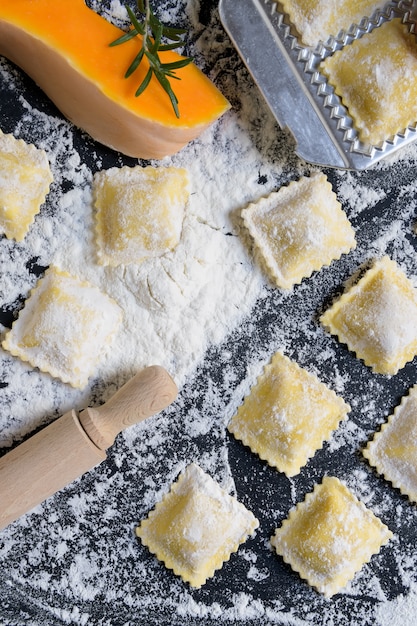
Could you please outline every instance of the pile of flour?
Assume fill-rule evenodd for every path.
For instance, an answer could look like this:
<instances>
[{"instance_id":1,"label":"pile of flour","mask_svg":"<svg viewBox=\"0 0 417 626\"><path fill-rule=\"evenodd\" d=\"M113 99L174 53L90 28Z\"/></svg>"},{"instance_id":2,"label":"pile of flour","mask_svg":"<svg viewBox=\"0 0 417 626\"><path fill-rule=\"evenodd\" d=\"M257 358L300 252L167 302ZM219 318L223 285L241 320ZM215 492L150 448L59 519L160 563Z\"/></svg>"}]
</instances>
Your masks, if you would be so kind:
<instances>
[{"instance_id":1,"label":"pile of flour","mask_svg":"<svg viewBox=\"0 0 417 626\"><path fill-rule=\"evenodd\" d=\"M88 403L96 385L117 387L142 367L156 363L166 367L180 387L211 343L220 341L249 310L263 288L263 276L253 264L248 249L247 235L241 229L239 211L246 203L259 195L258 172L253 166L259 158L256 150L249 142L237 161L233 161L233 185L229 184L232 173L231 155L235 152L236 129L228 114L198 141L190 145L175 157L152 163L156 167L171 165L187 168L190 180L190 198L186 211L180 244L172 252L138 265L102 267L97 264L92 194L92 175L105 167L100 156L93 151L88 154L88 164L82 159L74 144L72 127L69 123L30 106L23 93L16 93L25 114L12 130L14 135L46 151L54 176L54 182L46 202L24 242L17 247L13 241L2 241L0 291L3 305L13 306L17 299L25 299L37 280L25 270L33 258L41 268L53 264L96 286L116 300L124 312L124 324L96 375L82 392L74 391L2 354L9 403L2 403L2 425L0 443L7 445L30 430L51 411L51 395L55 411L62 412L71 406L80 407ZM32 377L32 385L46 387L47 393L40 394L27 419L27 400L18 393L26 376ZM1 76L5 83L13 79L7 63L2 61ZM123 16L120 5L118 10L113 1L112 11Z\"/></svg>"}]
</instances>

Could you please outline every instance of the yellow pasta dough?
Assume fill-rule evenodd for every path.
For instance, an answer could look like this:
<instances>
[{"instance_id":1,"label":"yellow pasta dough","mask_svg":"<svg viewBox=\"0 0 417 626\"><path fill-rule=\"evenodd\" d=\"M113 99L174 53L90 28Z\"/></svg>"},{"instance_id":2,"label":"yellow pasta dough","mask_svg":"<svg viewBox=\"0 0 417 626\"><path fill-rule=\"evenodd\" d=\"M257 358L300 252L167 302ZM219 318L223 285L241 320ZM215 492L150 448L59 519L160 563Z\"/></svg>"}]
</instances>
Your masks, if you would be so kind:
<instances>
[{"instance_id":1,"label":"yellow pasta dough","mask_svg":"<svg viewBox=\"0 0 417 626\"><path fill-rule=\"evenodd\" d=\"M346 31L354 24L359 24L362 18L371 16L376 10L384 7L386 1L380 0L280 0L284 10L289 16L291 21L295 26L304 44L310 46L317 45L319 41L326 42L330 36L336 37L342 29Z\"/></svg>"},{"instance_id":2,"label":"yellow pasta dough","mask_svg":"<svg viewBox=\"0 0 417 626\"><path fill-rule=\"evenodd\" d=\"M374 264L357 283L352 287L321 316L321 323L354 353L376 372L387 375L393 375L417 354L417 291L411 282L395 262L385 256Z\"/></svg>"},{"instance_id":3,"label":"yellow pasta dough","mask_svg":"<svg viewBox=\"0 0 417 626\"><path fill-rule=\"evenodd\" d=\"M353 42L322 62L321 69L336 92L342 99L358 131L360 140L367 144L379 146L382 142L403 131L409 126L413 126L417 121L417 46L415 35L410 33L406 26L398 18L387 22Z\"/></svg>"},{"instance_id":4,"label":"yellow pasta dough","mask_svg":"<svg viewBox=\"0 0 417 626\"><path fill-rule=\"evenodd\" d=\"M122 264L139 263L145 258L159 256L175 248L180 240L185 209L189 196L189 185L188 174L185 169L170 167L155 168L151 166L145 167L131 167L114 168L96 173L94 180L94 187L96 214L96 237L98 248L98 259L101 264L115 266Z\"/></svg>"},{"instance_id":5,"label":"yellow pasta dough","mask_svg":"<svg viewBox=\"0 0 417 626\"><path fill-rule=\"evenodd\" d=\"M325 175L320 172L293 182L242 210L243 219L276 284L282 288L291 288L302 280L351 250L356 247L355 234Z\"/></svg>"},{"instance_id":6,"label":"yellow pasta dough","mask_svg":"<svg viewBox=\"0 0 417 626\"><path fill-rule=\"evenodd\" d=\"M75 387L84 387L115 336L122 319L122 312L119 306L99 289L64 272L55 267L50 267L32 292L11 329L6 335L2 346L13 355Z\"/></svg>"},{"instance_id":7,"label":"yellow pasta dough","mask_svg":"<svg viewBox=\"0 0 417 626\"><path fill-rule=\"evenodd\" d=\"M400 404L365 449L363 453L370 463L381 474L413 502L417 502L417 386L415 385L410 390L408 395L403 398Z\"/></svg>"},{"instance_id":8,"label":"yellow pasta dough","mask_svg":"<svg viewBox=\"0 0 417 626\"><path fill-rule=\"evenodd\" d=\"M350 408L345 402L315 376L299 366L278 351L273 357L229 424L228 429L233 435L270 464L289 477L297 474L300 470L330 436L332 432L346 416Z\"/></svg>"},{"instance_id":9,"label":"yellow pasta dough","mask_svg":"<svg viewBox=\"0 0 417 626\"><path fill-rule=\"evenodd\" d=\"M4 134L0 129L0 232L5 234L7 238L22 241L27 233L36 215L44 202L53 179L46 153L32 145L16 139L10 134Z\"/></svg>"},{"instance_id":10,"label":"yellow pasta dough","mask_svg":"<svg viewBox=\"0 0 417 626\"><path fill-rule=\"evenodd\" d=\"M321 484L317 484L312 492L307 495L304 501L291 510L288 517L275 532L271 542L277 553L306 581L327 597L331 597L342 590L353 577L392 536L391 531L368 509L336 477L325 477Z\"/></svg>"},{"instance_id":11,"label":"yellow pasta dough","mask_svg":"<svg viewBox=\"0 0 417 626\"><path fill-rule=\"evenodd\" d=\"M221 567L258 526L258 521L244 506L226 492L207 474L197 465L193 463L186 468L168 493L136 530L137 535L141 540L157 558L193 587L199 588Z\"/></svg>"}]
</instances>

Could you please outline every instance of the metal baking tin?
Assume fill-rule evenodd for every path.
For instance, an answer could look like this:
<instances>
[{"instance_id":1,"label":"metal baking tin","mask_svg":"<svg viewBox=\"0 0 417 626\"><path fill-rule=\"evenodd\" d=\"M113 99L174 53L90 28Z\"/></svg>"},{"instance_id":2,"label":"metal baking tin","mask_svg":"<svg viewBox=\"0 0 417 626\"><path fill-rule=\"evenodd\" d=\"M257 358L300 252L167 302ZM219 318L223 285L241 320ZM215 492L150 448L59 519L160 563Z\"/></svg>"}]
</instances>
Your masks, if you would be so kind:
<instances>
[{"instance_id":1,"label":"metal baking tin","mask_svg":"<svg viewBox=\"0 0 417 626\"><path fill-rule=\"evenodd\" d=\"M281 128L288 128L296 143L296 153L305 161L322 166L363 171L417 138L417 124L388 139L378 146L369 146L360 142L352 120L340 99L317 68L322 60L389 19L400 17L408 24L412 32L417 32L417 15L416 0L399 0L387 3L383 11L378 10L369 18L364 18L359 25L353 25L349 31L341 31L336 38L331 37L327 42L318 44L315 49L304 46L299 42L291 24L275 0L220 0L219 8L222 24L228 34Z\"/></svg>"}]
</instances>

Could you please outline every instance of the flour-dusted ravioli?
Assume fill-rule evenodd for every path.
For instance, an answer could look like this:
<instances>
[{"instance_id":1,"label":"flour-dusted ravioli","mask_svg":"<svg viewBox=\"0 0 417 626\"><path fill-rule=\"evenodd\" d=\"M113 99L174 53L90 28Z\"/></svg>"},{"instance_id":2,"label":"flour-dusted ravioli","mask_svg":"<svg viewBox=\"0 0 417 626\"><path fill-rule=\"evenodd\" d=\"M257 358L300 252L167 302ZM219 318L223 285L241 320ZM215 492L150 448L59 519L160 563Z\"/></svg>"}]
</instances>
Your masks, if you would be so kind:
<instances>
[{"instance_id":1,"label":"flour-dusted ravioli","mask_svg":"<svg viewBox=\"0 0 417 626\"><path fill-rule=\"evenodd\" d=\"M53 178L46 153L31 144L27 144L24 140L17 140L10 134L4 134L0 129L0 232L5 234L7 238L22 241L39 211L49 191Z\"/></svg>"},{"instance_id":2,"label":"flour-dusted ravioli","mask_svg":"<svg viewBox=\"0 0 417 626\"><path fill-rule=\"evenodd\" d=\"M199 588L220 568L259 525L258 520L239 502L222 489L215 481L196 464L192 463L182 473L177 481L171 486L171 490L140 525L136 528L136 534L152 553L170 569L193 587Z\"/></svg>"},{"instance_id":3,"label":"flour-dusted ravioli","mask_svg":"<svg viewBox=\"0 0 417 626\"><path fill-rule=\"evenodd\" d=\"M417 121L417 48L416 38L398 18L383 24L369 33L356 40L322 62L321 70L342 100L354 122L359 134L359 139L364 143L378 146L393 136L406 130L408 126L414 125Z\"/></svg>"},{"instance_id":4,"label":"flour-dusted ravioli","mask_svg":"<svg viewBox=\"0 0 417 626\"><path fill-rule=\"evenodd\" d=\"M97 288L52 266L39 281L1 345L12 354L33 366L76 387L84 387L114 338L122 320L122 311L116 303Z\"/></svg>"},{"instance_id":5,"label":"flour-dusted ravioli","mask_svg":"<svg viewBox=\"0 0 417 626\"><path fill-rule=\"evenodd\" d=\"M291 288L302 280L356 247L355 234L325 175L317 172L310 177L304 177L275 192L242 210L243 219L276 284L282 288Z\"/></svg>"},{"instance_id":6,"label":"flour-dusted ravioli","mask_svg":"<svg viewBox=\"0 0 417 626\"><path fill-rule=\"evenodd\" d=\"M363 453L370 463L381 474L413 502L417 502L417 384L410 389L409 393L396 408L386 423L382 425L381 429L368 444Z\"/></svg>"},{"instance_id":7,"label":"flour-dusted ravioli","mask_svg":"<svg viewBox=\"0 0 417 626\"><path fill-rule=\"evenodd\" d=\"M341 30L347 31L354 24L359 24L364 17L370 17L378 9L383 9L387 0L280 0L284 10L289 16L291 21L296 28L303 43L308 46L314 46L321 41L326 42L330 36L336 37Z\"/></svg>"},{"instance_id":8,"label":"flour-dusted ravioli","mask_svg":"<svg viewBox=\"0 0 417 626\"><path fill-rule=\"evenodd\" d=\"M392 537L391 531L336 477L325 477L321 484L316 484L314 490L306 496L305 500L291 510L288 517L275 532L271 542L277 553L304 579L326 597L330 597L341 591L354 576Z\"/></svg>"},{"instance_id":9,"label":"flour-dusted ravioli","mask_svg":"<svg viewBox=\"0 0 417 626\"><path fill-rule=\"evenodd\" d=\"M101 264L114 266L140 262L146 258L160 256L175 248L180 240L185 209L189 196L189 179L186 169L171 167L126 167L113 168L99 172L94 177L94 188L96 215L96 235L98 260Z\"/></svg>"},{"instance_id":10,"label":"flour-dusted ravioli","mask_svg":"<svg viewBox=\"0 0 417 626\"><path fill-rule=\"evenodd\" d=\"M300 470L331 435L350 410L349 405L318 379L315 375L300 367L278 351L273 357L228 425L228 430L263 459L289 477L297 474Z\"/></svg>"},{"instance_id":11,"label":"flour-dusted ravioli","mask_svg":"<svg viewBox=\"0 0 417 626\"><path fill-rule=\"evenodd\" d=\"M374 264L356 284L345 292L320 318L322 324L354 353L376 372L386 375L394 375L417 354L417 290L396 262L385 256Z\"/></svg>"}]
</instances>

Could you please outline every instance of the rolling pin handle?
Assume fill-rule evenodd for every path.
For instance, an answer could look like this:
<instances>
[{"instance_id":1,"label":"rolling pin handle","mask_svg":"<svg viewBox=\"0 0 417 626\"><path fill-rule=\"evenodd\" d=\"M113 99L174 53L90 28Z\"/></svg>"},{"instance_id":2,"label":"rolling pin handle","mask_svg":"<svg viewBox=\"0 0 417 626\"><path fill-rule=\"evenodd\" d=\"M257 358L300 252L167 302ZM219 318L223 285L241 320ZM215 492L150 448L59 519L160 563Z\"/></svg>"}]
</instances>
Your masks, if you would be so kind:
<instances>
[{"instance_id":1,"label":"rolling pin handle","mask_svg":"<svg viewBox=\"0 0 417 626\"><path fill-rule=\"evenodd\" d=\"M80 423L88 436L96 446L102 450L109 448L114 442L115 438L122 430L147 418L161 411L174 401L178 392L177 386L166 370L160 366L155 365L146 368L138 373L112 396L110 400L100 407L84 409L79 415Z\"/></svg>"},{"instance_id":2,"label":"rolling pin handle","mask_svg":"<svg viewBox=\"0 0 417 626\"><path fill-rule=\"evenodd\" d=\"M140 372L127 383L104 405L95 409L87 409L78 415L73 409L0 458L0 530L101 462L106 458L105 450L113 443L116 435L123 429L165 408L174 400L177 394L177 388L169 375L162 367L152 366Z\"/></svg>"}]
</instances>

